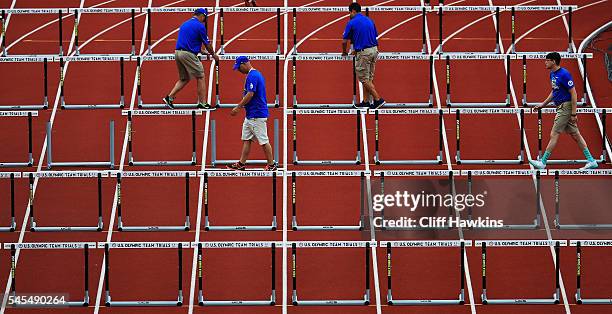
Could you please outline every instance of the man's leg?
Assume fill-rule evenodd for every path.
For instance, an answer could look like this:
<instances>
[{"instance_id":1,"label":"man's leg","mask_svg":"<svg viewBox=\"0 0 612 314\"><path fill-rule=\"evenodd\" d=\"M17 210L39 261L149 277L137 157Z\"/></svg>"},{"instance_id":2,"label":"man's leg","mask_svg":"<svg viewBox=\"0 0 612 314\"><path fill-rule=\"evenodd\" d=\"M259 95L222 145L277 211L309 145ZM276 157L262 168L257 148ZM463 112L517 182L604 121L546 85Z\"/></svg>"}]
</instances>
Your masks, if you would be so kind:
<instances>
[{"instance_id":1,"label":"man's leg","mask_svg":"<svg viewBox=\"0 0 612 314\"><path fill-rule=\"evenodd\" d=\"M240 162L242 164L246 164L247 159L250 152L251 144L251 140L243 140L243 144L241 153Z\"/></svg>"},{"instance_id":2,"label":"man's leg","mask_svg":"<svg viewBox=\"0 0 612 314\"><path fill-rule=\"evenodd\" d=\"M198 77L200 78L196 78L197 82L198 103L203 104L208 103L207 98L207 90L205 84L205 77Z\"/></svg>"},{"instance_id":3,"label":"man's leg","mask_svg":"<svg viewBox=\"0 0 612 314\"><path fill-rule=\"evenodd\" d=\"M267 144L261 145L261 146L266 157L268 165L272 165L275 162L273 158L273 152L270 143L265 143Z\"/></svg>"},{"instance_id":4,"label":"man's leg","mask_svg":"<svg viewBox=\"0 0 612 314\"><path fill-rule=\"evenodd\" d=\"M363 83L365 89L364 92L364 96L367 93L369 99L369 94L370 96L371 94L375 101L381 100L380 99L380 97L377 91L376 90L374 85L372 81L367 81Z\"/></svg>"},{"instance_id":5,"label":"man's leg","mask_svg":"<svg viewBox=\"0 0 612 314\"><path fill-rule=\"evenodd\" d=\"M175 84L175 85L171 91L168 95L169 96L172 98L175 98L176 94L179 92L188 84L189 80L190 79L184 80L179 79Z\"/></svg>"},{"instance_id":6,"label":"man's leg","mask_svg":"<svg viewBox=\"0 0 612 314\"><path fill-rule=\"evenodd\" d=\"M591 154L586 143L586 142L578 130L575 131L577 132L574 132L570 133L570 135L578 145L588 162L594 162L595 160Z\"/></svg>"},{"instance_id":7,"label":"man's leg","mask_svg":"<svg viewBox=\"0 0 612 314\"><path fill-rule=\"evenodd\" d=\"M556 147L560 133L554 130L552 130L550 134L550 139L547 146L545 151L542 156L540 160L542 163L546 164L547 161L555 147Z\"/></svg>"}]
</instances>

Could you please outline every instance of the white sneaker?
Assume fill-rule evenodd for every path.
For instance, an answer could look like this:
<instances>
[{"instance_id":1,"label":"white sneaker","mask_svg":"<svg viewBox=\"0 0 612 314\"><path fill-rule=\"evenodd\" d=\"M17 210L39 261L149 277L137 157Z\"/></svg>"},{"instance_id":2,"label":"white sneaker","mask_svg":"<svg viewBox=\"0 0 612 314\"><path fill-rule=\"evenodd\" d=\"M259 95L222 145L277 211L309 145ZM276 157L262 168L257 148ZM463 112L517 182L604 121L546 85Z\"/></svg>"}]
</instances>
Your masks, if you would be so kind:
<instances>
[{"instance_id":1,"label":"white sneaker","mask_svg":"<svg viewBox=\"0 0 612 314\"><path fill-rule=\"evenodd\" d=\"M594 169L598 168L598 163L594 160L589 162L588 162L581 168L579 169L582 170Z\"/></svg>"},{"instance_id":2,"label":"white sneaker","mask_svg":"<svg viewBox=\"0 0 612 314\"><path fill-rule=\"evenodd\" d=\"M539 160L529 160L530 164L536 168L537 169L544 169L546 168L546 164Z\"/></svg>"}]
</instances>

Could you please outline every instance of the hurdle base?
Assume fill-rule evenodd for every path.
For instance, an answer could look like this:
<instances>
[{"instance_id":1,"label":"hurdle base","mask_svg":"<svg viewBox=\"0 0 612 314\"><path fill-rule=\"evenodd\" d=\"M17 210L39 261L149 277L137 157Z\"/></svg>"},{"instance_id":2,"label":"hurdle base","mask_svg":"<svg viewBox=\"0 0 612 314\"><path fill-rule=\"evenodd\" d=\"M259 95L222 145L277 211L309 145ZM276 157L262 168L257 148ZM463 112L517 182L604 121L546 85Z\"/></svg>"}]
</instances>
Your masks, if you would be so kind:
<instances>
[{"instance_id":1,"label":"hurdle base","mask_svg":"<svg viewBox=\"0 0 612 314\"><path fill-rule=\"evenodd\" d=\"M33 232L98 232L102 231L103 227L103 222L102 217L99 217L97 226L38 226L37 222L32 217L30 223L30 231Z\"/></svg>"},{"instance_id":2,"label":"hurdle base","mask_svg":"<svg viewBox=\"0 0 612 314\"><path fill-rule=\"evenodd\" d=\"M48 109L48 105L11 105L7 106L0 106L0 111L4 111L25 110L46 110Z\"/></svg>"},{"instance_id":3,"label":"hurdle base","mask_svg":"<svg viewBox=\"0 0 612 314\"><path fill-rule=\"evenodd\" d=\"M429 160L381 160L379 156L379 152L377 150L373 159L376 165L429 165L442 164L443 162L442 152L439 152L435 159Z\"/></svg>"},{"instance_id":4,"label":"hurdle base","mask_svg":"<svg viewBox=\"0 0 612 314\"><path fill-rule=\"evenodd\" d=\"M211 226L209 219L209 216L205 216L204 224L205 224L204 230L207 231L277 231L277 221L276 217L273 217L271 225L265 226Z\"/></svg>"},{"instance_id":5,"label":"hurdle base","mask_svg":"<svg viewBox=\"0 0 612 314\"><path fill-rule=\"evenodd\" d=\"M578 304L612 304L612 299L596 298L582 298L579 290L575 295L577 305Z\"/></svg>"},{"instance_id":6,"label":"hurdle base","mask_svg":"<svg viewBox=\"0 0 612 314\"><path fill-rule=\"evenodd\" d=\"M318 226L312 225L302 226L298 225L296 217L293 217L292 222L292 231L329 231L333 230L348 231L361 231L364 229L363 222L360 221L358 225L341 225L337 226L333 225L322 225Z\"/></svg>"},{"instance_id":7,"label":"hurdle base","mask_svg":"<svg viewBox=\"0 0 612 314\"><path fill-rule=\"evenodd\" d=\"M395 300L393 299L390 290L387 297L387 304L390 305L409 305L407 306L414 305L420 306L427 305L461 305L466 304L461 293L458 299L401 299Z\"/></svg>"},{"instance_id":8,"label":"hurdle base","mask_svg":"<svg viewBox=\"0 0 612 314\"><path fill-rule=\"evenodd\" d=\"M359 300L298 300L297 296L295 293L292 298L292 304L295 306L366 306L370 304L370 301L368 293L365 293L363 299Z\"/></svg>"},{"instance_id":9,"label":"hurdle base","mask_svg":"<svg viewBox=\"0 0 612 314\"><path fill-rule=\"evenodd\" d=\"M510 107L510 103L509 102L487 103L467 103L469 102L461 103L452 103L449 101L446 102L447 107L464 108L495 108L506 107Z\"/></svg>"},{"instance_id":10,"label":"hurdle base","mask_svg":"<svg viewBox=\"0 0 612 314\"><path fill-rule=\"evenodd\" d=\"M129 166L192 166L196 165L196 161L195 160L183 161L134 161L133 159L128 162Z\"/></svg>"},{"instance_id":11,"label":"hurdle base","mask_svg":"<svg viewBox=\"0 0 612 314\"><path fill-rule=\"evenodd\" d=\"M121 104L71 104L73 105L66 104L62 104L60 109L67 110L74 110L95 109L123 109L125 105Z\"/></svg>"},{"instance_id":12,"label":"hurdle base","mask_svg":"<svg viewBox=\"0 0 612 314\"><path fill-rule=\"evenodd\" d=\"M182 306L182 302L176 301L177 300L171 301L149 301L143 300L141 301L111 301L104 303L108 307L171 307Z\"/></svg>"},{"instance_id":13,"label":"hurdle base","mask_svg":"<svg viewBox=\"0 0 612 314\"><path fill-rule=\"evenodd\" d=\"M212 162L211 160L211 164L214 168L217 165L229 165L237 162L239 160L213 160ZM251 164L256 165L267 165L267 160L247 160L246 163L247 165Z\"/></svg>"},{"instance_id":14,"label":"hurdle base","mask_svg":"<svg viewBox=\"0 0 612 314\"><path fill-rule=\"evenodd\" d=\"M173 104L175 110L176 109L194 109L204 111L212 111L216 109L214 106L209 109L198 108L197 104ZM160 109L173 110L165 104L145 104L139 103L138 106L139 109Z\"/></svg>"},{"instance_id":15,"label":"hurdle base","mask_svg":"<svg viewBox=\"0 0 612 314\"><path fill-rule=\"evenodd\" d=\"M560 224L556 218L554 222L556 229L562 230L560 229L571 230L581 230L586 229L590 230L605 229L612 229L612 224Z\"/></svg>"},{"instance_id":16,"label":"hurdle base","mask_svg":"<svg viewBox=\"0 0 612 314\"><path fill-rule=\"evenodd\" d=\"M522 153L518 155L517 159L493 159L489 160L467 159L461 159L460 154L461 153L457 152L455 157L457 165L465 164L468 165L473 164L471 165L480 164L498 164L515 165L519 165L524 164L524 161Z\"/></svg>"},{"instance_id":17,"label":"hurdle base","mask_svg":"<svg viewBox=\"0 0 612 314\"><path fill-rule=\"evenodd\" d=\"M294 102L292 108L289 109L354 109L356 108L354 103L346 104L299 104L296 102ZM363 108L357 108L360 109L365 109Z\"/></svg>"},{"instance_id":18,"label":"hurdle base","mask_svg":"<svg viewBox=\"0 0 612 314\"><path fill-rule=\"evenodd\" d=\"M107 168L114 169L114 163L108 162L54 162L50 163L47 163L47 169L51 169L53 167L94 167Z\"/></svg>"},{"instance_id":19,"label":"hurdle base","mask_svg":"<svg viewBox=\"0 0 612 314\"><path fill-rule=\"evenodd\" d=\"M361 163L361 157L360 159L361 152L359 151L355 160L299 160L297 156L297 153L294 152L294 156L293 163L295 165L360 165Z\"/></svg>"},{"instance_id":20,"label":"hurdle base","mask_svg":"<svg viewBox=\"0 0 612 314\"><path fill-rule=\"evenodd\" d=\"M4 168L21 167L32 167L33 165L33 160L31 160L27 162L0 162L0 168Z\"/></svg>"},{"instance_id":21,"label":"hurdle base","mask_svg":"<svg viewBox=\"0 0 612 314\"><path fill-rule=\"evenodd\" d=\"M232 108L236 107L236 104L223 103L217 102L216 107L217 108ZM280 105L278 101L278 95L275 103L268 103L267 106L269 108L278 108Z\"/></svg>"},{"instance_id":22,"label":"hurdle base","mask_svg":"<svg viewBox=\"0 0 612 314\"><path fill-rule=\"evenodd\" d=\"M10 226L6 227L0 227L0 232L14 232L16 229L16 223L14 218L12 218L12 222Z\"/></svg>"},{"instance_id":23,"label":"hurdle base","mask_svg":"<svg viewBox=\"0 0 612 314\"><path fill-rule=\"evenodd\" d=\"M537 298L531 299L491 299L487 298L486 294L484 292L481 296L483 305L506 305L510 304L515 305L520 304L539 305L556 304L560 303L557 293L553 293L552 298L548 299L541 299Z\"/></svg>"},{"instance_id":24,"label":"hurdle base","mask_svg":"<svg viewBox=\"0 0 612 314\"><path fill-rule=\"evenodd\" d=\"M391 103L387 102L381 107L382 109L387 108L433 108L433 103L430 97L430 101L425 103Z\"/></svg>"},{"instance_id":25,"label":"hurdle base","mask_svg":"<svg viewBox=\"0 0 612 314\"><path fill-rule=\"evenodd\" d=\"M190 231L190 221L189 216L186 216L184 225L180 226L125 226L121 216L119 216L117 225L118 231L135 232L140 232L167 231L165 232L172 231Z\"/></svg>"},{"instance_id":26,"label":"hurdle base","mask_svg":"<svg viewBox=\"0 0 612 314\"><path fill-rule=\"evenodd\" d=\"M585 163L589 162L588 160L584 159L577 159L571 160L573 159L569 159L565 160L547 160L546 165L553 164L574 164ZM599 157L601 158L596 159L595 161L600 164L604 164L606 162L604 157L603 155ZM540 156L538 156L537 160L540 160Z\"/></svg>"}]
</instances>

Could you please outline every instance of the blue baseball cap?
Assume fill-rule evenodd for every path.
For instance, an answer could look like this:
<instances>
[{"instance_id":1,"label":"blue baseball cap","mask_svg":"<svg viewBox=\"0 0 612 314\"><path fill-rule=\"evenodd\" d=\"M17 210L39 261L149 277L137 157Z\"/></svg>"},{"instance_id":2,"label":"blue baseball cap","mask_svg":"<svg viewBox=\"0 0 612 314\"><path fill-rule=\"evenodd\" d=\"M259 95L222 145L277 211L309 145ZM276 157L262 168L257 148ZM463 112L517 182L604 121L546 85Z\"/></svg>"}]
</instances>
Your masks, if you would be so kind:
<instances>
[{"instance_id":1,"label":"blue baseball cap","mask_svg":"<svg viewBox=\"0 0 612 314\"><path fill-rule=\"evenodd\" d=\"M236 58L235 63L233 67L233 70L237 70L240 66L242 64L249 62L249 61L248 57L244 56L240 56Z\"/></svg>"},{"instance_id":2,"label":"blue baseball cap","mask_svg":"<svg viewBox=\"0 0 612 314\"><path fill-rule=\"evenodd\" d=\"M208 12L206 8L199 8L194 11L194 14L202 14L206 16L208 15Z\"/></svg>"}]
</instances>

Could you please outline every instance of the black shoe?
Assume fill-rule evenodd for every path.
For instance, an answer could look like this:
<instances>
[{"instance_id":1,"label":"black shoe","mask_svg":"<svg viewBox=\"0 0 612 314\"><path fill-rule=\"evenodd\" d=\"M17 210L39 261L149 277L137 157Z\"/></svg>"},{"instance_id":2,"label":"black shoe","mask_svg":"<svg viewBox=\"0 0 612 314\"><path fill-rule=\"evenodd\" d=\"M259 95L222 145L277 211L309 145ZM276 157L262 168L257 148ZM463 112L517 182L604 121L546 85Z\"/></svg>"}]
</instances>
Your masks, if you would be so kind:
<instances>
[{"instance_id":1,"label":"black shoe","mask_svg":"<svg viewBox=\"0 0 612 314\"><path fill-rule=\"evenodd\" d=\"M170 108L172 109L176 109L175 108L173 104L173 98L169 97L171 96L167 96L163 98L164 103Z\"/></svg>"},{"instance_id":2,"label":"black shoe","mask_svg":"<svg viewBox=\"0 0 612 314\"><path fill-rule=\"evenodd\" d=\"M211 104L205 103L198 103L197 106L198 109L201 109L208 110L213 108L209 105Z\"/></svg>"},{"instance_id":3,"label":"black shoe","mask_svg":"<svg viewBox=\"0 0 612 314\"><path fill-rule=\"evenodd\" d=\"M377 109L381 108L384 104L386 104L385 100L382 98L380 98L377 102L375 99L373 106L372 104L371 109Z\"/></svg>"},{"instance_id":4,"label":"black shoe","mask_svg":"<svg viewBox=\"0 0 612 314\"><path fill-rule=\"evenodd\" d=\"M372 105L369 102L365 101L362 102L357 104L354 104L353 107L355 108L368 108Z\"/></svg>"}]
</instances>

